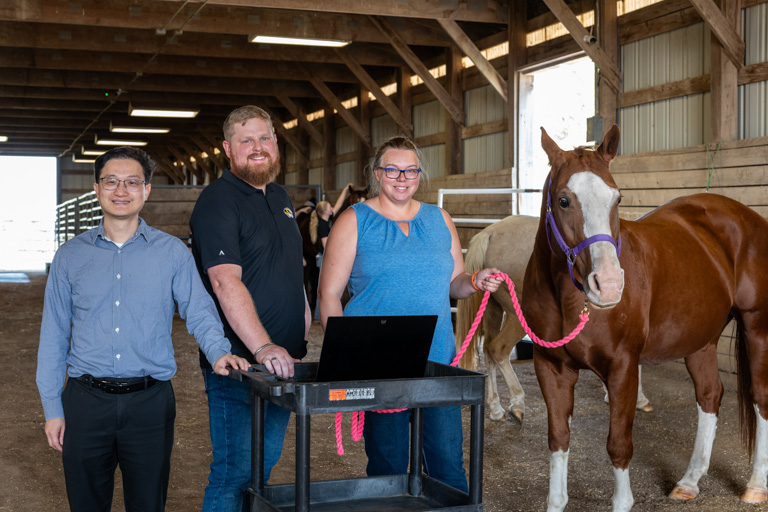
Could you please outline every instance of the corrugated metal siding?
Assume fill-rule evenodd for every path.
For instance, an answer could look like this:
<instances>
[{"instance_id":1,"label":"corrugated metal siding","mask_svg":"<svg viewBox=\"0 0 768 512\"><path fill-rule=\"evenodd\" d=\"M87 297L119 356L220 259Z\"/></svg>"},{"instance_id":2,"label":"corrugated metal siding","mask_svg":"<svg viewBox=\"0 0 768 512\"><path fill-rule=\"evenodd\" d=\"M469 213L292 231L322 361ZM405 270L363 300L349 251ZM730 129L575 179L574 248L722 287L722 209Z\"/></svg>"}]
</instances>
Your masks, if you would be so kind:
<instances>
[{"instance_id":1,"label":"corrugated metal siding","mask_svg":"<svg viewBox=\"0 0 768 512\"><path fill-rule=\"evenodd\" d=\"M284 178L285 176L285 184L288 185L294 185L298 184L298 172L291 172L289 173L285 173Z\"/></svg>"},{"instance_id":2,"label":"corrugated metal siding","mask_svg":"<svg viewBox=\"0 0 768 512\"><path fill-rule=\"evenodd\" d=\"M445 128L445 111L436 99L430 102L424 103L413 107L413 113L414 137L421 137L443 132Z\"/></svg>"},{"instance_id":3,"label":"corrugated metal siding","mask_svg":"<svg viewBox=\"0 0 768 512\"><path fill-rule=\"evenodd\" d=\"M375 148L391 137L399 134L401 132L392 118L388 115L381 115L371 119L371 134L372 146Z\"/></svg>"},{"instance_id":4,"label":"corrugated metal siding","mask_svg":"<svg viewBox=\"0 0 768 512\"><path fill-rule=\"evenodd\" d=\"M480 87L468 90L464 92L464 98L465 120L466 126L470 126L506 118L507 110L505 102L492 86L487 85Z\"/></svg>"},{"instance_id":5,"label":"corrugated metal siding","mask_svg":"<svg viewBox=\"0 0 768 512\"><path fill-rule=\"evenodd\" d=\"M768 80L739 86L739 119L738 138L743 139L768 135ZM768 61L768 4L764 3L742 10L742 32L746 47L745 64L749 65Z\"/></svg>"},{"instance_id":6,"label":"corrugated metal siding","mask_svg":"<svg viewBox=\"0 0 768 512\"><path fill-rule=\"evenodd\" d=\"M316 141L312 138L310 138L309 149L309 156L310 160L321 158L324 156L324 146Z\"/></svg>"},{"instance_id":7,"label":"corrugated metal siding","mask_svg":"<svg viewBox=\"0 0 768 512\"><path fill-rule=\"evenodd\" d=\"M710 30L704 23L694 25L625 45L621 49L624 92L628 92L653 86L708 74L710 69ZM663 150L702 144L709 138L709 93L705 93L621 109L620 125L622 130L621 153L626 155L641 152Z\"/></svg>"},{"instance_id":8,"label":"corrugated metal siding","mask_svg":"<svg viewBox=\"0 0 768 512\"><path fill-rule=\"evenodd\" d=\"M462 150L463 174L469 174L497 170L508 167L509 157L507 139L507 131L495 133L462 140Z\"/></svg>"},{"instance_id":9,"label":"corrugated metal siding","mask_svg":"<svg viewBox=\"0 0 768 512\"><path fill-rule=\"evenodd\" d=\"M344 126L336 130L336 154L344 154L356 151L357 147L357 137L353 129L348 126Z\"/></svg>"},{"instance_id":10,"label":"corrugated metal siding","mask_svg":"<svg viewBox=\"0 0 768 512\"><path fill-rule=\"evenodd\" d=\"M337 164L336 167L335 188L338 190L344 187L349 183L356 183L356 161L350 161Z\"/></svg>"},{"instance_id":11,"label":"corrugated metal siding","mask_svg":"<svg viewBox=\"0 0 768 512\"><path fill-rule=\"evenodd\" d=\"M308 169L308 183L311 185L320 185L322 188L323 182L323 167L316 167Z\"/></svg>"},{"instance_id":12,"label":"corrugated metal siding","mask_svg":"<svg viewBox=\"0 0 768 512\"><path fill-rule=\"evenodd\" d=\"M285 166L296 164L298 155L296 150L290 145L286 145L285 154Z\"/></svg>"},{"instance_id":13,"label":"corrugated metal siding","mask_svg":"<svg viewBox=\"0 0 768 512\"><path fill-rule=\"evenodd\" d=\"M424 165L427 169L428 177L433 178L445 176L446 171L445 152L445 144L436 144L438 145L428 146L421 148Z\"/></svg>"}]
</instances>

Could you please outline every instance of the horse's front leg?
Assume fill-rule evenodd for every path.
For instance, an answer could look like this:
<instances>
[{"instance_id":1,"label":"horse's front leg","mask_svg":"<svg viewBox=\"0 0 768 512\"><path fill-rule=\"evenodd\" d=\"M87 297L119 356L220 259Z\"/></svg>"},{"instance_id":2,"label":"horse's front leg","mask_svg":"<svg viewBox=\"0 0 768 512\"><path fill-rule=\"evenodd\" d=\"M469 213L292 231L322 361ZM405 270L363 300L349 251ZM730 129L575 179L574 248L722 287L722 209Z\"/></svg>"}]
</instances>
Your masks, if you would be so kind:
<instances>
[{"instance_id":1,"label":"horse's front leg","mask_svg":"<svg viewBox=\"0 0 768 512\"><path fill-rule=\"evenodd\" d=\"M561 362L554 362L544 355L534 357L534 365L536 373L548 411L548 440L550 452L550 474L549 493L547 502L548 512L559 512L563 511L568 501L567 482L570 435L570 425L573 413L574 397L574 388L578 378L578 370L568 367Z\"/></svg>"},{"instance_id":2,"label":"horse's front leg","mask_svg":"<svg viewBox=\"0 0 768 512\"><path fill-rule=\"evenodd\" d=\"M607 386L609 395L610 415L610 424L607 445L607 450L614 469L615 484L612 504L614 512L626 512L632 508L634 501L630 483L628 468L633 455L633 449L632 430L637 401L638 375L638 367L636 363L629 363L622 366L611 368L608 377Z\"/></svg>"}]
</instances>

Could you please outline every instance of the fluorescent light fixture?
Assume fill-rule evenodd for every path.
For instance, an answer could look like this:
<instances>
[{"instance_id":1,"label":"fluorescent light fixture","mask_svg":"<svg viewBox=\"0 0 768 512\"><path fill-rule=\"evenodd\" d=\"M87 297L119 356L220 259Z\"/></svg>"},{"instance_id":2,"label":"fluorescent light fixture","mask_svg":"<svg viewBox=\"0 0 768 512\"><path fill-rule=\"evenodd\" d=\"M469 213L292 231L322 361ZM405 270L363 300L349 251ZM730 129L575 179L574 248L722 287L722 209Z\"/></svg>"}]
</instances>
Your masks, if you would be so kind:
<instances>
[{"instance_id":1,"label":"fluorescent light fixture","mask_svg":"<svg viewBox=\"0 0 768 512\"><path fill-rule=\"evenodd\" d=\"M81 158L74 154L73 153L72 158L73 162L78 163L95 163L95 159L87 159Z\"/></svg>"},{"instance_id":2,"label":"fluorescent light fixture","mask_svg":"<svg viewBox=\"0 0 768 512\"><path fill-rule=\"evenodd\" d=\"M195 118L199 112L199 109L191 109L185 110L164 108L159 106L134 106L133 104L129 104L129 115L135 117L150 117L173 118Z\"/></svg>"},{"instance_id":3,"label":"fluorescent light fixture","mask_svg":"<svg viewBox=\"0 0 768 512\"><path fill-rule=\"evenodd\" d=\"M6 142L8 141L8 137L6 136L4 136L0 135L0 142Z\"/></svg>"},{"instance_id":4,"label":"fluorescent light fixture","mask_svg":"<svg viewBox=\"0 0 768 512\"><path fill-rule=\"evenodd\" d=\"M81 153L82 155L91 156L98 156L105 153L108 149L94 148L88 148L85 146L81 146Z\"/></svg>"},{"instance_id":5,"label":"fluorescent light fixture","mask_svg":"<svg viewBox=\"0 0 768 512\"><path fill-rule=\"evenodd\" d=\"M147 141L129 140L105 139L100 139L97 134L94 138L95 144L99 145L122 146L147 146Z\"/></svg>"},{"instance_id":6,"label":"fluorescent light fixture","mask_svg":"<svg viewBox=\"0 0 768 512\"><path fill-rule=\"evenodd\" d=\"M255 43L281 44L288 45L314 46L333 47L342 47L350 44L350 41L301 38L295 38L271 36L262 36L259 35L250 37L250 42Z\"/></svg>"},{"instance_id":7,"label":"fluorescent light fixture","mask_svg":"<svg viewBox=\"0 0 768 512\"><path fill-rule=\"evenodd\" d=\"M110 123L110 131L114 133L139 133L162 134L170 132L170 128L154 127L139 127L119 126L115 126Z\"/></svg>"}]
</instances>

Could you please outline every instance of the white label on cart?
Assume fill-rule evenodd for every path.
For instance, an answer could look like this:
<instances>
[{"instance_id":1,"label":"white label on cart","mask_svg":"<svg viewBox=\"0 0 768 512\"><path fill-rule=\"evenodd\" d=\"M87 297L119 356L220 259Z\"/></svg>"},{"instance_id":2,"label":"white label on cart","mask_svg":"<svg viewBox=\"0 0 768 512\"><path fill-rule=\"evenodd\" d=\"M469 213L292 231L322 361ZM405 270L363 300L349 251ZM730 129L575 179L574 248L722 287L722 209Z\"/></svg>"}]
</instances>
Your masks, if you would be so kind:
<instances>
[{"instance_id":1,"label":"white label on cart","mask_svg":"<svg viewBox=\"0 0 768 512\"><path fill-rule=\"evenodd\" d=\"M375 388L353 388L351 389L331 389L329 392L329 401L350 400L356 400L375 399Z\"/></svg>"}]
</instances>

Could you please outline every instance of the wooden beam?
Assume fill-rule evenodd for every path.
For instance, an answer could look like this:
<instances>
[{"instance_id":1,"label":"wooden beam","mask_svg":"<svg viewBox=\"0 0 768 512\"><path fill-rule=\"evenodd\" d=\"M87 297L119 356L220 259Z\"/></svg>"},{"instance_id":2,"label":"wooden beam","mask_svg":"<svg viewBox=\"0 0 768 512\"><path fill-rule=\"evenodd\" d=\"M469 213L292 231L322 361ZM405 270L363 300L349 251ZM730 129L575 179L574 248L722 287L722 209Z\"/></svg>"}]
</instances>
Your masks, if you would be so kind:
<instances>
[{"instance_id":1,"label":"wooden beam","mask_svg":"<svg viewBox=\"0 0 768 512\"><path fill-rule=\"evenodd\" d=\"M285 95L278 95L277 97L281 104L293 115L304 130L319 144L323 145L323 138L319 131L306 117L289 97Z\"/></svg>"},{"instance_id":2,"label":"wooden beam","mask_svg":"<svg viewBox=\"0 0 768 512\"><path fill-rule=\"evenodd\" d=\"M590 36L578 19L565 3L564 0L543 0L544 2L558 19L566 28L576 43L595 63L600 70L602 76L618 93L620 90L620 81L618 68L616 64L602 49L599 43L590 44L588 40Z\"/></svg>"},{"instance_id":3,"label":"wooden beam","mask_svg":"<svg viewBox=\"0 0 768 512\"><path fill-rule=\"evenodd\" d=\"M178 163L182 165L191 171L195 176L199 182L204 182L204 177L201 171L191 164L188 156L182 155L180 151L172 145L170 145L166 148L176 157Z\"/></svg>"},{"instance_id":4,"label":"wooden beam","mask_svg":"<svg viewBox=\"0 0 768 512\"><path fill-rule=\"evenodd\" d=\"M393 2L377 0L206 0L207 5L247 6L252 7L282 9L301 11L315 11L356 14L434 19L440 18L489 23L507 23L505 8L501 8L503 2L496 0L476 0L472 2L461 1L419 0L400 0ZM164 0L176 3L185 3L185 0Z\"/></svg>"},{"instance_id":5,"label":"wooden beam","mask_svg":"<svg viewBox=\"0 0 768 512\"><path fill-rule=\"evenodd\" d=\"M381 89L377 83L352 56L343 49L336 49L338 54L364 87L370 91L376 98L384 109L392 118L404 133L413 133L413 127L411 123L405 119L402 113L394 103Z\"/></svg>"},{"instance_id":6,"label":"wooden beam","mask_svg":"<svg viewBox=\"0 0 768 512\"><path fill-rule=\"evenodd\" d=\"M371 154L371 145L366 144L362 141L358 139L356 155L356 175L354 181L357 185L365 183L365 168L369 161ZM370 127L370 101L369 92L364 85L360 85L360 91L358 109L358 117L361 124L366 127Z\"/></svg>"},{"instance_id":7,"label":"wooden beam","mask_svg":"<svg viewBox=\"0 0 768 512\"><path fill-rule=\"evenodd\" d=\"M704 21L710 28L712 33L720 43L725 54L738 70L744 65L745 53L745 44L739 35L733 23L717 6L713 0L690 0L690 2L700 15Z\"/></svg>"},{"instance_id":8,"label":"wooden beam","mask_svg":"<svg viewBox=\"0 0 768 512\"><path fill-rule=\"evenodd\" d=\"M402 39L392 28L388 21L384 18L378 17L370 17L375 26L388 37L392 46L403 59L411 68L424 82L426 86L444 107L452 119L461 125L464 125L464 113L460 103L455 100L430 73L428 69Z\"/></svg>"},{"instance_id":9,"label":"wooden beam","mask_svg":"<svg viewBox=\"0 0 768 512\"><path fill-rule=\"evenodd\" d=\"M472 41L458 25L454 20L438 19L438 22L463 52L475 65L480 72L505 101L508 101L507 83L501 76L495 68L482 54Z\"/></svg>"},{"instance_id":10,"label":"wooden beam","mask_svg":"<svg viewBox=\"0 0 768 512\"><path fill-rule=\"evenodd\" d=\"M410 69L404 66L401 66L396 69L396 80L398 95L398 103L400 111L410 126L412 126L412 107L411 94ZM414 134L412 129L411 131L406 133L407 136L412 138Z\"/></svg>"},{"instance_id":11,"label":"wooden beam","mask_svg":"<svg viewBox=\"0 0 768 512\"><path fill-rule=\"evenodd\" d=\"M317 90L326 100L341 116L344 120L356 133L360 139L370 146L371 142L369 130L362 126L352 113L348 110L326 85L325 83L315 77L310 77L310 81Z\"/></svg>"},{"instance_id":12,"label":"wooden beam","mask_svg":"<svg viewBox=\"0 0 768 512\"><path fill-rule=\"evenodd\" d=\"M519 155L520 83L518 71L527 61L527 47L526 43L527 31L526 25L527 19L527 0L509 0L509 22L507 32L509 44L509 52L507 58L507 83L508 87L507 118L507 139L509 163L513 170L511 178L511 185L517 188L520 172ZM513 212L519 214L519 205Z\"/></svg>"}]
</instances>

